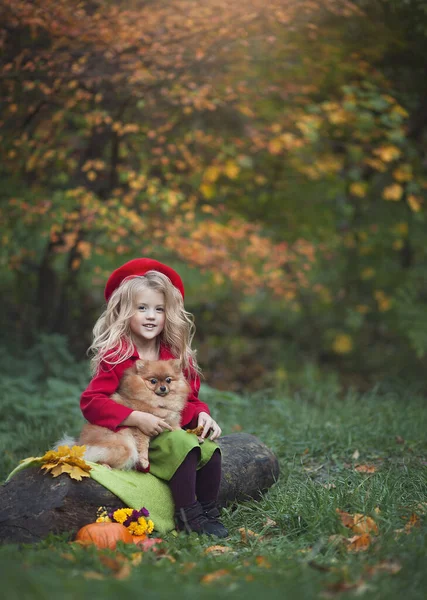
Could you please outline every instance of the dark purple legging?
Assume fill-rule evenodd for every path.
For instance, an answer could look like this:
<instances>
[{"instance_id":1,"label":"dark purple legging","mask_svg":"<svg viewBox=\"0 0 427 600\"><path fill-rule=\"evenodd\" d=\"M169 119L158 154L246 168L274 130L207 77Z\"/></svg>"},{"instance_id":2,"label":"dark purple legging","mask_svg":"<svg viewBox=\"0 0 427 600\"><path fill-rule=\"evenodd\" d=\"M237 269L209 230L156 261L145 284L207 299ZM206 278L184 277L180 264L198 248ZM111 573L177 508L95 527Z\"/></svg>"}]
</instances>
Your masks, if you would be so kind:
<instances>
[{"instance_id":1,"label":"dark purple legging","mask_svg":"<svg viewBox=\"0 0 427 600\"><path fill-rule=\"evenodd\" d=\"M221 453L216 449L211 458L207 464L200 469L196 470L198 461L200 457L200 450L195 448L190 451L173 476L169 483L176 510L190 506L197 500L203 503L208 503L217 500L221 476Z\"/></svg>"}]
</instances>

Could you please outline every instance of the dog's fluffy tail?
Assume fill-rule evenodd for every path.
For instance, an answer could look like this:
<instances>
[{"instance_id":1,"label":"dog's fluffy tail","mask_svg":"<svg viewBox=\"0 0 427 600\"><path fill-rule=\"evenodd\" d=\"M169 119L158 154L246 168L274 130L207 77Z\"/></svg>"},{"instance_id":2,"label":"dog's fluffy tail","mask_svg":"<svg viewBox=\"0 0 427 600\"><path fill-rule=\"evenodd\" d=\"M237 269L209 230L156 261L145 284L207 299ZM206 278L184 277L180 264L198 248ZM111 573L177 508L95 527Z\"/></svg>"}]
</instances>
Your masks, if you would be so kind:
<instances>
[{"instance_id":1,"label":"dog's fluffy tail","mask_svg":"<svg viewBox=\"0 0 427 600\"><path fill-rule=\"evenodd\" d=\"M57 451L59 447L60 446L68 445L70 448L75 445L76 445L77 440L74 438L68 435L64 434L62 438L54 443L53 450Z\"/></svg>"}]
</instances>

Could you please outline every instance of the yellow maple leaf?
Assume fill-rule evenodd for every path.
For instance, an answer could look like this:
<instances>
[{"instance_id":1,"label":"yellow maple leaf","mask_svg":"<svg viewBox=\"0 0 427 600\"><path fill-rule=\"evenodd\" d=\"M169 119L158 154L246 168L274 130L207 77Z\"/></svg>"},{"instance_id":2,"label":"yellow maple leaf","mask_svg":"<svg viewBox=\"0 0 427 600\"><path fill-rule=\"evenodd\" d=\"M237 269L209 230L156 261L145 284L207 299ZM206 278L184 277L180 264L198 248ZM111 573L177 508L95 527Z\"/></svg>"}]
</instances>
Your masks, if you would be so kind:
<instances>
[{"instance_id":1,"label":"yellow maple leaf","mask_svg":"<svg viewBox=\"0 0 427 600\"><path fill-rule=\"evenodd\" d=\"M75 466L74 466L70 472L69 473L70 477L78 481L81 481L83 477L90 477L89 473L87 471Z\"/></svg>"}]
</instances>

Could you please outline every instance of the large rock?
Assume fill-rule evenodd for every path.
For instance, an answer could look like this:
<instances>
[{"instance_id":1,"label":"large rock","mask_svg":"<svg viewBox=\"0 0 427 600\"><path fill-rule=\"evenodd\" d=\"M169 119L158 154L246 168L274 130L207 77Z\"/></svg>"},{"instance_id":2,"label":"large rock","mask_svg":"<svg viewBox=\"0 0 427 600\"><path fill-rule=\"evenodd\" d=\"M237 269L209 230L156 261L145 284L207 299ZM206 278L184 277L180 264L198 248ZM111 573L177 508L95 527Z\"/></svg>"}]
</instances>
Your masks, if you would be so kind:
<instances>
[{"instance_id":1,"label":"large rock","mask_svg":"<svg viewBox=\"0 0 427 600\"><path fill-rule=\"evenodd\" d=\"M125 506L118 498L105 488L90 478L77 482L64 474L55 478L43 472L36 466L22 470L0 488L0 543L31 543L39 541L51 533L75 532L85 524L92 522L99 506L104 506L109 510ZM251 498L256 499L278 480L279 470L277 458L268 447L255 436L244 433L238 433L221 437L218 441L222 451L223 463L219 502L222 506Z\"/></svg>"}]
</instances>

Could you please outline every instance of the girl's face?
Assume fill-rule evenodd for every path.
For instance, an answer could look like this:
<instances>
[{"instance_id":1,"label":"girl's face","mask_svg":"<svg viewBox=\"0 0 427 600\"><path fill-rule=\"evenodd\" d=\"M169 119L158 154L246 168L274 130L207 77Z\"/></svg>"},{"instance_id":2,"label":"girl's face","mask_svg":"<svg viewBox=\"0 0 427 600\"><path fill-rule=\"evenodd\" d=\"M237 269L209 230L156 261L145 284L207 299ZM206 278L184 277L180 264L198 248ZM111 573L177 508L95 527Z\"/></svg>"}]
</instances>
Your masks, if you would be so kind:
<instances>
[{"instance_id":1,"label":"girl's face","mask_svg":"<svg viewBox=\"0 0 427 600\"><path fill-rule=\"evenodd\" d=\"M129 323L132 336L135 342L144 345L153 340L163 331L165 320L165 303L164 294L150 289L138 292L135 296L135 313L131 318Z\"/></svg>"}]
</instances>

